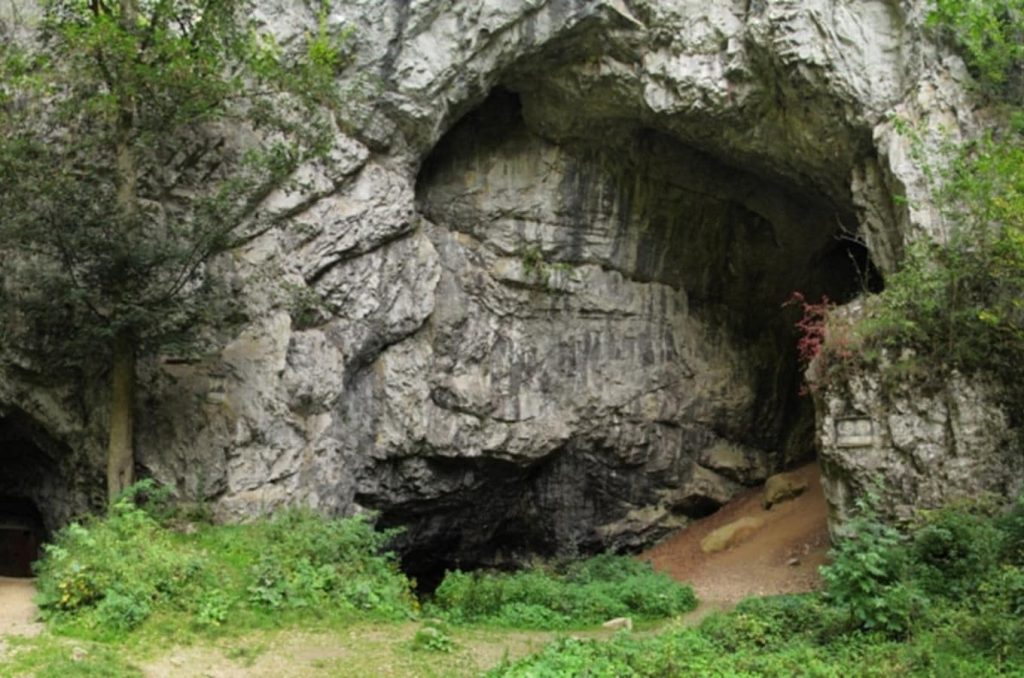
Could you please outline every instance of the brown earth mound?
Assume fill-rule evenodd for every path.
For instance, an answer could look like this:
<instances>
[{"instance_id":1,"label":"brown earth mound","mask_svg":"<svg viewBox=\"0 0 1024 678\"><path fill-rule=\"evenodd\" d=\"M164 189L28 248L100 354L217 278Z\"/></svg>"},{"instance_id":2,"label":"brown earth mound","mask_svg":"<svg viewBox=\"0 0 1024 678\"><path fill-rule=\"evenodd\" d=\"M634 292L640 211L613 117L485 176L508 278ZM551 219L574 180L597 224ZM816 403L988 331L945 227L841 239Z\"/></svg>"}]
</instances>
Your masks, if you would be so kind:
<instances>
[{"instance_id":1,"label":"brown earth mound","mask_svg":"<svg viewBox=\"0 0 1024 678\"><path fill-rule=\"evenodd\" d=\"M651 561L656 569L693 585L699 600L714 605L729 605L752 595L768 595L809 591L820 587L818 567L824 563L829 547L827 524L827 507L822 491L818 466L812 463L790 472L793 479L807 482L807 489L801 495L765 510L762 505L764 490L760 487L749 490L710 516L694 522L641 555L641 559ZM732 539L724 550L705 553L700 544L711 534L741 520L748 525L761 521L760 526Z\"/></svg>"}]
</instances>

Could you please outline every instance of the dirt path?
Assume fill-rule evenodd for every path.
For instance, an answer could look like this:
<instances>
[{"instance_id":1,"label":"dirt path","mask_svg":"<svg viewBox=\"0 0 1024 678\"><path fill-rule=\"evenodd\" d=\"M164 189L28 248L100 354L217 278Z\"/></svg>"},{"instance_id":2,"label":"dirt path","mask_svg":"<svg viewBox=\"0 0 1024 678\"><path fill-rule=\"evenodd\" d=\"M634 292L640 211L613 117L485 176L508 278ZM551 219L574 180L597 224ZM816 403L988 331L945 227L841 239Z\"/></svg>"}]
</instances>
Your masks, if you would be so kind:
<instances>
[{"instance_id":1,"label":"dirt path","mask_svg":"<svg viewBox=\"0 0 1024 678\"><path fill-rule=\"evenodd\" d=\"M476 676L497 665L504 659L516 659L539 651L562 633L552 632L452 627L451 633L456 645L452 654L410 651L411 640L422 624L410 622L402 624L359 624L346 629L324 632L304 631L254 632L218 644L171 648L169 652L139 664L145 678L311 678L317 676L336 678L406 678L410 676L453 678ZM575 637L608 639L615 633L610 630L597 629L571 633Z\"/></svg>"},{"instance_id":2,"label":"dirt path","mask_svg":"<svg viewBox=\"0 0 1024 678\"><path fill-rule=\"evenodd\" d=\"M33 602L35 591L34 581L29 579L20 579L0 577L0 638L6 635L36 635L41 629L41 625L35 621L37 610Z\"/></svg>"},{"instance_id":3,"label":"dirt path","mask_svg":"<svg viewBox=\"0 0 1024 678\"><path fill-rule=\"evenodd\" d=\"M751 489L710 516L695 522L641 555L658 569L678 579L692 583L699 599L712 606L731 605L751 595L767 595L808 591L820 586L819 566L824 563L829 546L827 526L827 507L822 491L818 466L813 463L794 470L792 474L808 483L808 489L798 497L767 510L762 509L762 488ZM714 530L742 518L756 518L764 521L761 527L735 545L723 551L708 554L701 551L701 540Z\"/></svg>"}]
</instances>

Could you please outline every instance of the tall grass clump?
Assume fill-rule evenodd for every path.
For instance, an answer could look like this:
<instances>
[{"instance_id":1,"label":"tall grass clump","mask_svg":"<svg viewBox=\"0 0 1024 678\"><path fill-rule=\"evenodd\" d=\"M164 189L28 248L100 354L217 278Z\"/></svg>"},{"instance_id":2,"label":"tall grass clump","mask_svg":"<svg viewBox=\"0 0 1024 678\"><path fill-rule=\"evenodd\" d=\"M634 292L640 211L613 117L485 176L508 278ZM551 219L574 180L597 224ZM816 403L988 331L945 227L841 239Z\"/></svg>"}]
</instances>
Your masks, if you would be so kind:
<instances>
[{"instance_id":1,"label":"tall grass clump","mask_svg":"<svg viewBox=\"0 0 1024 678\"><path fill-rule=\"evenodd\" d=\"M448 573L434 595L431 610L455 623L478 623L510 628L563 629L596 625L613 618L627 616L639 620L659 619L687 612L697 607L693 589L653 570L651 565L625 556L601 555L559 568L537 568L511 573L453 571Z\"/></svg>"},{"instance_id":2,"label":"tall grass clump","mask_svg":"<svg viewBox=\"0 0 1024 678\"><path fill-rule=\"evenodd\" d=\"M391 533L376 531L365 518L329 519L308 511L290 510L244 525L188 524L189 530L174 529L175 522L151 505L139 506L137 488L116 502L106 515L72 523L58 533L38 564L38 603L43 617L69 633L104 638L122 635L155 620L175 629L205 630L270 626L289 620L342 620L360 617L391 619L408 617L416 607L409 580L399 571L394 557L384 549Z\"/></svg>"}]
</instances>

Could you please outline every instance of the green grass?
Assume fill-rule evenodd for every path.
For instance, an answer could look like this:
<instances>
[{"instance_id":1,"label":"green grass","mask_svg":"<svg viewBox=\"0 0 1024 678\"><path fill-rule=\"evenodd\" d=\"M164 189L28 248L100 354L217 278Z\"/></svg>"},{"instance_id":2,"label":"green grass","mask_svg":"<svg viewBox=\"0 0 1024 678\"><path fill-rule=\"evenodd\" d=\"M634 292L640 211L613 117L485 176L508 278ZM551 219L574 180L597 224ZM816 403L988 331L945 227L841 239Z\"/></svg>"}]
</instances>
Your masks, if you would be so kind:
<instances>
[{"instance_id":1,"label":"green grass","mask_svg":"<svg viewBox=\"0 0 1024 678\"><path fill-rule=\"evenodd\" d=\"M1007 515L982 502L925 514L910 534L901 534L874 521L869 509L851 526L858 533L835 550L824 593L749 599L727 614L711 615L696 629L680 625L656 636L620 634L608 642L562 638L534 656L504 663L487 674L495 678L557 677L786 676L1022 676L1024 667L1024 501Z\"/></svg>"},{"instance_id":2,"label":"green grass","mask_svg":"<svg viewBox=\"0 0 1024 678\"><path fill-rule=\"evenodd\" d=\"M43 616L57 632L79 638L113 641L140 634L182 640L197 635L218 635L256 628L273 628L297 623L329 625L359 619L408 620L418 608L409 581L398 569L394 557L383 549L390 535L376 531L365 519L327 519L304 511L290 511L246 525L222 526L188 523L188 531L176 529L174 520L165 524L128 498L118 503L107 516L69 525L58 534L38 566L38 603Z\"/></svg>"},{"instance_id":3,"label":"green grass","mask_svg":"<svg viewBox=\"0 0 1024 678\"><path fill-rule=\"evenodd\" d=\"M333 520L302 512L288 512L247 525L184 524L124 500L107 515L65 529L48 550L39 572L40 602L50 630L35 639L11 639L0 663L0 676L125 676L215 667L272 676L284 671L305 675L458 676L598 676L1024 676L1024 502L1007 514L990 503L978 502L924 514L906 535L877 523L867 501L849 539L835 550L822 593L747 600L730 613L709 615L699 627L689 627L680 615L696 605L692 590L653 572L647 564L610 554L559 566L543 566L516 573L450 573L422 614L404 576L384 548L387 538L363 519ZM669 626L635 633L579 630L625 614L640 622L676 617ZM554 633L523 629L573 630L573 637L557 638Z\"/></svg>"},{"instance_id":4,"label":"green grass","mask_svg":"<svg viewBox=\"0 0 1024 678\"><path fill-rule=\"evenodd\" d=\"M31 676L38 678L110 678L114 676L132 678L143 675L138 667L126 658L121 648L97 643L69 643L53 636L45 635L39 638L25 639L12 638L7 641L11 646L9 659L0 662L0 677Z\"/></svg>"},{"instance_id":5,"label":"green grass","mask_svg":"<svg viewBox=\"0 0 1024 678\"><path fill-rule=\"evenodd\" d=\"M526 628L556 630L592 626L617 617L630 617L640 621L671 617L693 610L697 603L692 588L653 571L650 565L625 556L603 555L573 563L563 568L539 568L511 573L478 572L474 573L449 572L437 590L428 611L460 624L473 623L509 628Z\"/></svg>"}]
</instances>

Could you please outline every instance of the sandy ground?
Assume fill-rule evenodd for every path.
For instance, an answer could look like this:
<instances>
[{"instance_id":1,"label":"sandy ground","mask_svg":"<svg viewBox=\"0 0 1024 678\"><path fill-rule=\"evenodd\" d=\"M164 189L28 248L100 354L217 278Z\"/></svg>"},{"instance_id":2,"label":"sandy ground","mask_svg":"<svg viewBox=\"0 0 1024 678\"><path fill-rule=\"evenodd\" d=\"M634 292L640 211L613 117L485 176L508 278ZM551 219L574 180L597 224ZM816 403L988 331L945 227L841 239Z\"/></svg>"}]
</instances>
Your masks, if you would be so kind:
<instances>
[{"instance_id":1,"label":"sandy ground","mask_svg":"<svg viewBox=\"0 0 1024 678\"><path fill-rule=\"evenodd\" d=\"M35 593L34 581L30 579L21 579L0 577L0 637L7 635L36 635L43 627L35 621L37 610L32 600Z\"/></svg>"},{"instance_id":2,"label":"sandy ground","mask_svg":"<svg viewBox=\"0 0 1024 678\"><path fill-rule=\"evenodd\" d=\"M824 563L829 546L827 523L827 507L822 491L818 466L814 463L795 469L792 474L807 481L808 489L798 497L767 510L762 509L762 487L751 489L710 516L695 522L642 554L641 558L651 561L656 569L666 572L675 578L692 583L699 599L710 606L728 606L752 595L767 595L808 591L820 587L818 567ZM713 530L744 517L756 517L765 521L761 527L732 547L720 552L705 555L700 548L700 541Z\"/></svg>"},{"instance_id":3,"label":"sandy ground","mask_svg":"<svg viewBox=\"0 0 1024 678\"><path fill-rule=\"evenodd\" d=\"M4 657L8 650L6 639L10 636L34 636L41 632L42 624L35 621L37 609L33 602L35 591L34 581L30 579L23 579L0 577L0 660Z\"/></svg>"}]
</instances>

